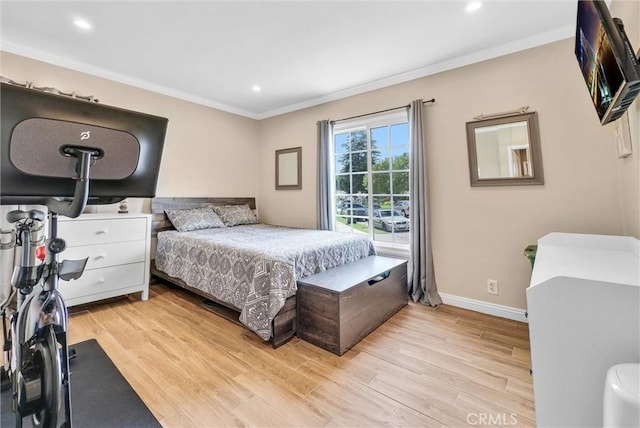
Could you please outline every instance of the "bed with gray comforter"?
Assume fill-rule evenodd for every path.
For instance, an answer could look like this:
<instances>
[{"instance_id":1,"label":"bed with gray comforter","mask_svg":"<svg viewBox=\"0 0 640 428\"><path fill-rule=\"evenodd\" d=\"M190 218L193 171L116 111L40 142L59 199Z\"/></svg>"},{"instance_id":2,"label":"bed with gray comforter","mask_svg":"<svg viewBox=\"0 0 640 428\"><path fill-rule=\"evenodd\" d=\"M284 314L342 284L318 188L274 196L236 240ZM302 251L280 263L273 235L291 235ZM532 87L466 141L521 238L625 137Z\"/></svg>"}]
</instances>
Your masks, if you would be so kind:
<instances>
[{"instance_id":1,"label":"bed with gray comforter","mask_svg":"<svg viewBox=\"0 0 640 428\"><path fill-rule=\"evenodd\" d=\"M195 288L240 311L240 322L256 333L265 340L269 340L272 334L272 320L285 303L286 299L296 293L296 281L301 278L375 254L375 249L371 240L365 235L292 228L262 224L199 230L188 232L167 231L158 233L156 267L172 277L179 278L191 287Z\"/></svg>"}]
</instances>

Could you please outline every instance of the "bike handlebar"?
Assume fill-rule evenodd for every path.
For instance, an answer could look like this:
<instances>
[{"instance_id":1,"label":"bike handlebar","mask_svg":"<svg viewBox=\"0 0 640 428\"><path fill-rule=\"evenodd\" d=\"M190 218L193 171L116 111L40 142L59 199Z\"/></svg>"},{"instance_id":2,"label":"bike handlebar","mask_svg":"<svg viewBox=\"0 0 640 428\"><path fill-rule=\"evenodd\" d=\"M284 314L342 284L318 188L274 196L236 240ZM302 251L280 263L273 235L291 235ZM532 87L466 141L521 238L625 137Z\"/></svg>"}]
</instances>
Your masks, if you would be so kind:
<instances>
[{"instance_id":1,"label":"bike handlebar","mask_svg":"<svg viewBox=\"0 0 640 428\"><path fill-rule=\"evenodd\" d=\"M51 212L63 215L72 218L78 217L85 208L89 194L89 174L92 156L100 155L98 151L94 149L83 148L79 147L66 147L64 153L71 157L75 157L79 158L77 168L77 174L74 194L71 200L65 200L53 197L47 199L46 205Z\"/></svg>"}]
</instances>

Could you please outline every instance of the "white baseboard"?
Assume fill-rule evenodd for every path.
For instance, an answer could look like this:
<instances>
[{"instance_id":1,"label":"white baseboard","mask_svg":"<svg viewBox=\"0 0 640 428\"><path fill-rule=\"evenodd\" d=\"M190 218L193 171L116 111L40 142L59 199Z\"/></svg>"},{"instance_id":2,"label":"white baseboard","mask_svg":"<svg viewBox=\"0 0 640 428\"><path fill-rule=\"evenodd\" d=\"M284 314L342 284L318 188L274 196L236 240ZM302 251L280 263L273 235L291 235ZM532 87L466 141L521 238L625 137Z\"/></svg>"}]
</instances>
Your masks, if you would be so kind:
<instances>
[{"instance_id":1,"label":"white baseboard","mask_svg":"<svg viewBox=\"0 0 640 428\"><path fill-rule=\"evenodd\" d=\"M528 323L527 317L525 315L526 310L477 300L468 298L445 293L439 293L442 299L443 303L449 305L471 310L478 312L518 321Z\"/></svg>"}]
</instances>

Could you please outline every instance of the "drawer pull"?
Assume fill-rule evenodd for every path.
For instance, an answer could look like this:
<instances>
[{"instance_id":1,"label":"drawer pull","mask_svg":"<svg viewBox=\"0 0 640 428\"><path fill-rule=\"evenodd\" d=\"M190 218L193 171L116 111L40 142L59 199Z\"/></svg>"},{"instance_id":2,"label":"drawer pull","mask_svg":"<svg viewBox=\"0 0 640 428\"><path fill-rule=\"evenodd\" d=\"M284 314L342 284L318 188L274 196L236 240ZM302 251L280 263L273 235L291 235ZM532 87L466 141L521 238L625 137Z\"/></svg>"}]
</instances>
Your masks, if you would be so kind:
<instances>
[{"instance_id":1,"label":"drawer pull","mask_svg":"<svg viewBox=\"0 0 640 428\"><path fill-rule=\"evenodd\" d=\"M374 277L369 280L368 279L368 284L371 286L386 279L390 276L390 271L387 271L383 273Z\"/></svg>"},{"instance_id":2,"label":"drawer pull","mask_svg":"<svg viewBox=\"0 0 640 428\"><path fill-rule=\"evenodd\" d=\"M97 282L98 284L102 284L105 283L105 279L104 278L100 278Z\"/></svg>"},{"instance_id":3,"label":"drawer pull","mask_svg":"<svg viewBox=\"0 0 640 428\"><path fill-rule=\"evenodd\" d=\"M106 256L106 254L102 253L104 254L100 254L96 256L95 256L94 260L100 260L105 258Z\"/></svg>"},{"instance_id":4,"label":"drawer pull","mask_svg":"<svg viewBox=\"0 0 640 428\"><path fill-rule=\"evenodd\" d=\"M107 234L108 232L108 230L104 229L103 230L99 230L95 233L98 235Z\"/></svg>"}]
</instances>

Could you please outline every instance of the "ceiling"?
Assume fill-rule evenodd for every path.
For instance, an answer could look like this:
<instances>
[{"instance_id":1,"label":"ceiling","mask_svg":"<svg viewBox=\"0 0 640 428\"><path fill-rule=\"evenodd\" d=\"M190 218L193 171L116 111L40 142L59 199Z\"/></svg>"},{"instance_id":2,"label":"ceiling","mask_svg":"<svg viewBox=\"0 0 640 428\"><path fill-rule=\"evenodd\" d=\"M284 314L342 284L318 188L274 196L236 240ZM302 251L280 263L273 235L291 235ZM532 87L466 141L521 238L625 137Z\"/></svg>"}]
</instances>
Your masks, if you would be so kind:
<instances>
[{"instance_id":1,"label":"ceiling","mask_svg":"<svg viewBox=\"0 0 640 428\"><path fill-rule=\"evenodd\" d=\"M467 13L465 1L232 1L161 1L115 2L7 1L1 0L0 47L4 50L257 119L264 118L398 83L572 36L575 23L576 2L563 0L548 1L486 1L476 12ZM79 16L92 24L92 30L82 30L72 23ZM20 82L22 76L3 76ZM260 85L260 92L251 91L252 85ZM33 82L46 87L48 82Z\"/></svg>"}]
</instances>

